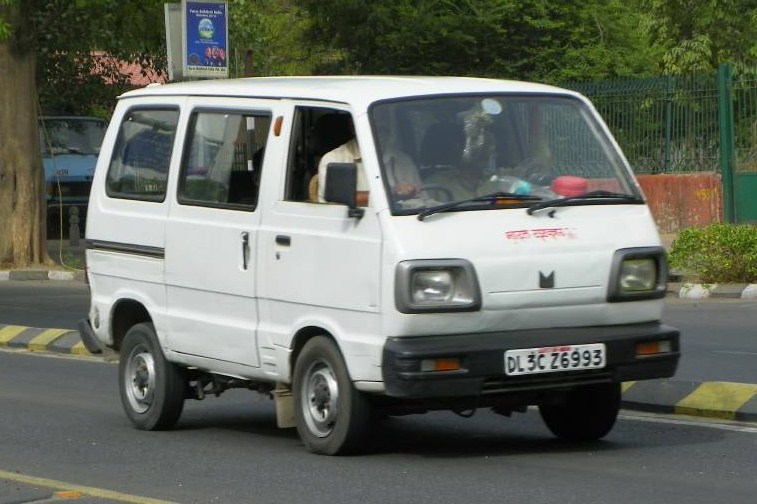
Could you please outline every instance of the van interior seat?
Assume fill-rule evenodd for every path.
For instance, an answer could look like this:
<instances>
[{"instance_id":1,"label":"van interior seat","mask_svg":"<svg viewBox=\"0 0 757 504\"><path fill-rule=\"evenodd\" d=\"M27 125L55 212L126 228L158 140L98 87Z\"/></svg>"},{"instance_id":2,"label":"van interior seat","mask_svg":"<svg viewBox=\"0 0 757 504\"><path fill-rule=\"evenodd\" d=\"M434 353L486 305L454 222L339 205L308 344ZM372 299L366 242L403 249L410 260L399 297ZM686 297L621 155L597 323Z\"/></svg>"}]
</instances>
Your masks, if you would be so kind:
<instances>
[{"instance_id":1,"label":"van interior seat","mask_svg":"<svg viewBox=\"0 0 757 504\"><path fill-rule=\"evenodd\" d=\"M256 183L256 172L249 170L235 170L230 173L228 199L228 203L251 205L255 205Z\"/></svg>"},{"instance_id":2,"label":"van interior seat","mask_svg":"<svg viewBox=\"0 0 757 504\"><path fill-rule=\"evenodd\" d=\"M459 167L465 142L464 133L461 124L450 122L438 122L430 126L425 133L420 147L419 160L419 165L422 178L426 178L436 170L448 168L455 168Z\"/></svg>"}]
</instances>

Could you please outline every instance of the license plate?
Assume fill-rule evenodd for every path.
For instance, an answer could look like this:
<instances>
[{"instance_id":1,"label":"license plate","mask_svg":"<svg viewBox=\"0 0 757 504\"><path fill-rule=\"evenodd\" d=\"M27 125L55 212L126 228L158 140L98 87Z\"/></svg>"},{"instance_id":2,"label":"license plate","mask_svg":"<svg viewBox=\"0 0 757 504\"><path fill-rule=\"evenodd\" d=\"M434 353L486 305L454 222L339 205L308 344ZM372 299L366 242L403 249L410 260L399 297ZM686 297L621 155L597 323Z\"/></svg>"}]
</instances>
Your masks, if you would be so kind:
<instances>
[{"instance_id":1,"label":"license plate","mask_svg":"<svg viewBox=\"0 0 757 504\"><path fill-rule=\"evenodd\" d=\"M598 344L570 345L509 350L504 353L505 375L512 376L556 372L573 371L604 368L606 364L606 353L605 344Z\"/></svg>"}]
</instances>

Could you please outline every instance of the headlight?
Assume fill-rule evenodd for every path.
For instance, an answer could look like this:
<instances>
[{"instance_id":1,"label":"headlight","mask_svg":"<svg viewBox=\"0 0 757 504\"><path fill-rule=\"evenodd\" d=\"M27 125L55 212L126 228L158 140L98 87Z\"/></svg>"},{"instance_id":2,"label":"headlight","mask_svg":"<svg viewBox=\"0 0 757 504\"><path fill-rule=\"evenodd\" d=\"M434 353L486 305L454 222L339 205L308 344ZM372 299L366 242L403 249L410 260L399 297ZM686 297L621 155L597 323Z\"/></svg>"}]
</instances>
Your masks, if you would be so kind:
<instances>
[{"instance_id":1,"label":"headlight","mask_svg":"<svg viewBox=\"0 0 757 504\"><path fill-rule=\"evenodd\" d=\"M480 308L480 292L474 268L468 261L458 259L448 260L419 260L405 261L398 264L395 279L395 303L398 310L403 313L410 313L456 311L474 311Z\"/></svg>"},{"instance_id":2,"label":"headlight","mask_svg":"<svg viewBox=\"0 0 757 504\"><path fill-rule=\"evenodd\" d=\"M626 292L648 291L654 289L656 285L657 275L657 262L652 258L645 258L641 259L627 259L622 262L619 280L621 291Z\"/></svg>"},{"instance_id":3,"label":"headlight","mask_svg":"<svg viewBox=\"0 0 757 504\"><path fill-rule=\"evenodd\" d=\"M666 289L667 275L667 268L664 249L657 247L623 249L616 251L614 256L608 294L608 301L613 302L646 299L654 299L664 297Z\"/></svg>"},{"instance_id":4,"label":"headlight","mask_svg":"<svg viewBox=\"0 0 757 504\"><path fill-rule=\"evenodd\" d=\"M428 304L441 304L450 302L454 295L454 279L452 273L448 270L423 270L414 272L411 281L411 294L413 303L421 305Z\"/></svg>"}]
</instances>

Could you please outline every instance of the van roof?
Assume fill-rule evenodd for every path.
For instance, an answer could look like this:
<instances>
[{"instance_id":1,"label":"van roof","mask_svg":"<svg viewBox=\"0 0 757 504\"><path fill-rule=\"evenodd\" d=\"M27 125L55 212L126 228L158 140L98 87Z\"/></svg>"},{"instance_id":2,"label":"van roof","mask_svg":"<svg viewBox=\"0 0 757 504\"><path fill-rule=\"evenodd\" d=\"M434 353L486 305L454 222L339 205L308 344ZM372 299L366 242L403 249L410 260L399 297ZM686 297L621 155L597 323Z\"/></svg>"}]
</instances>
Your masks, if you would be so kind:
<instances>
[{"instance_id":1,"label":"van roof","mask_svg":"<svg viewBox=\"0 0 757 504\"><path fill-rule=\"evenodd\" d=\"M576 95L576 93L552 86L527 82L464 77L408 76L314 76L310 77L260 77L236 79L194 81L150 86L123 94L120 98L143 96L218 96L288 98L323 100L346 103L370 103L378 100L414 96L491 92L502 93L514 92L521 93L555 93Z\"/></svg>"}]
</instances>

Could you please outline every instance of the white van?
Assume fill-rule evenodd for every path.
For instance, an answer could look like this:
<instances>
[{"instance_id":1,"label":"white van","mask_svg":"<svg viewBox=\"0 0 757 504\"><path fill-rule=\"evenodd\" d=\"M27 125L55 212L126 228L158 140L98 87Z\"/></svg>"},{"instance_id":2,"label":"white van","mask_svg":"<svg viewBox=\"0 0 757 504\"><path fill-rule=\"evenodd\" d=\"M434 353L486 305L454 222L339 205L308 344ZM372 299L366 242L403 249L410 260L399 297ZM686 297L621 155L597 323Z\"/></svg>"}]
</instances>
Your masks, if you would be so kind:
<instances>
[{"instance_id":1,"label":"white van","mask_svg":"<svg viewBox=\"0 0 757 504\"><path fill-rule=\"evenodd\" d=\"M315 453L334 454L355 451L368 439L378 417L446 409L466 416L481 407L506 415L537 405L549 429L561 439L595 440L608 434L618 414L622 382L673 376L679 357L679 331L660 323L667 275L665 253L643 195L622 153L589 101L574 92L538 84L467 78L421 77L311 77L208 81L153 86L121 95L104 140L93 183L86 229L88 278L92 296L89 318L81 323L82 337L92 352L106 346L120 352L120 393L127 416L140 429L168 429L178 421L185 399L200 399L235 386L274 396L279 427L296 426L304 445Z\"/></svg>"}]
</instances>

